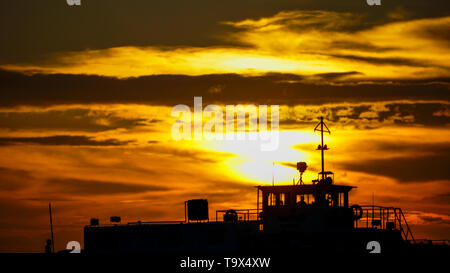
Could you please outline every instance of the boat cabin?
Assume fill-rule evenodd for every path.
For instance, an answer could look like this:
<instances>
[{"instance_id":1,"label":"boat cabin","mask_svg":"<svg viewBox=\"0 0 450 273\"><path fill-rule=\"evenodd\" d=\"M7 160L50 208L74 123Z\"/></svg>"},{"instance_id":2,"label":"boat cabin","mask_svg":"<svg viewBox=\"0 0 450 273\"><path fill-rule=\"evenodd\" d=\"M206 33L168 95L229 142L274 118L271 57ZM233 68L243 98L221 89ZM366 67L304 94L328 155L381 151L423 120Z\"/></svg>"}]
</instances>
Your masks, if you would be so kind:
<instances>
[{"instance_id":1,"label":"boat cabin","mask_svg":"<svg viewBox=\"0 0 450 273\"><path fill-rule=\"evenodd\" d=\"M321 229L328 229L328 227L353 227L353 222L352 217L353 212L349 205L348 192L355 187L349 186L332 184L332 178L329 176L324 179L312 184L289 185L267 186L258 186L257 208L263 210L259 215L265 227L272 227L277 223L291 223L304 224L306 229L308 225ZM276 230L280 229L277 225ZM322 227L317 226L322 225Z\"/></svg>"}]
</instances>

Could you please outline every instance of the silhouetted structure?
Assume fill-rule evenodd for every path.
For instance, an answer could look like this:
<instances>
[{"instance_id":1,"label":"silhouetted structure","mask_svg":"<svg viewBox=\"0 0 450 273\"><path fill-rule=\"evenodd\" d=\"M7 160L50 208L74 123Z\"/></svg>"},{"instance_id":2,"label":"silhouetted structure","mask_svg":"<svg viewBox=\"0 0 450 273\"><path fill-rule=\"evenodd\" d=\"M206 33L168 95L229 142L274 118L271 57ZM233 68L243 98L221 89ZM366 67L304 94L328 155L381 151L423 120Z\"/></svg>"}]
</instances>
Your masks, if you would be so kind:
<instances>
[{"instance_id":1,"label":"silhouetted structure","mask_svg":"<svg viewBox=\"0 0 450 273\"><path fill-rule=\"evenodd\" d=\"M53 228L52 211L51 203L49 201L49 210L50 224L51 240L50 239L51 245L51 251L49 252L54 253L55 250L54 245L54 239ZM46 249L46 254L47 252L47 247ZM48 241L47 242L48 244Z\"/></svg>"},{"instance_id":2,"label":"silhouetted structure","mask_svg":"<svg viewBox=\"0 0 450 273\"><path fill-rule=\"evenodd\" d=\"M91 224L84 229L84 244L86 253L146 252L167 253L206 252L211 253L250 252L310 252L315 250L322 252L367 252L366 248L369 242L376 241L381 245L383 252L395 251L409 245L415 241L401 209L389 207L349 205L349 192L355 187L335 184L333 172L325 171L324 160L324 151L329 149L323 140L323 132L331 132L320 117L320 121L314 130L321 132L321 144L318 148L322 156L322 170L311 184L304 184L301 179L292 185L257 186L257 205L255 209L230 209L216 211L216 221L209 221L207 200L201 199L185 201L185 221L139 222L123 224L99 224L98 219L91 219ZM301 174L306 170L307 164L299 161L297 168Z\"/></svg>"},{"instance_id":3,"label":"silhouetted structure","mask_svg":"<svg viewBox=\"0 0 450 273\"><path fill-rule=\"evenodd\" d=\"M45 253L47 254L51 254L52 252L52 241L49 239L46 240Z\"/></svg>"}]
</instances>

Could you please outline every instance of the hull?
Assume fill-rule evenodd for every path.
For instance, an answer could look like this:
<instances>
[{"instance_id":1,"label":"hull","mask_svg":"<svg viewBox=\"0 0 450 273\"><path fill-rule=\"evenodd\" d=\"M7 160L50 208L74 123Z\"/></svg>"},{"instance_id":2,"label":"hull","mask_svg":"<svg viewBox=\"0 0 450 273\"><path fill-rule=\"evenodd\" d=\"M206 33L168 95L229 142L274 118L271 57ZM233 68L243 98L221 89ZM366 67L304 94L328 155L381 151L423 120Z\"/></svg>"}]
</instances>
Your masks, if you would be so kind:
<instances>
[{"instance_id":1,"label":"hull","mask_svg":"<svg viewBox=\"0 0 450 273\"><path fill-rule=\"evenodd\" d=\"M266 254L323 252L338 253L367 253L367 244L371 241L379 242L384 252L394 252L408 245L402 238L400 231L396 230L389 231L385 230L360 228L340 229L317 232L292 231L272 232L260 230L260 223L256 221L237 223L213 222L174 224L97 226L99 227L86 226L84 230L85 245L85 253L146 253L169 254L202 253L222 254L229 253L262 253Z\"/></svg>"}]
</instances>

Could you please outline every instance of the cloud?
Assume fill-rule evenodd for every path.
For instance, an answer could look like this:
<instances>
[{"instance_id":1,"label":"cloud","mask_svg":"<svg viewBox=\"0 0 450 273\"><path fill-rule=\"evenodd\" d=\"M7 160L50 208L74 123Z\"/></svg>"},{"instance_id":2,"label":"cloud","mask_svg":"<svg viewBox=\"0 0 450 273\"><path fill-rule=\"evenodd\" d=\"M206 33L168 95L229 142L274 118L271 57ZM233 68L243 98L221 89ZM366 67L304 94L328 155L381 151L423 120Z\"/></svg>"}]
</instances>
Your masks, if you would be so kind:
<instances>
[{"instance_id":1,"label":"cloud","mask_svg":"<svg viewBox=\"0 0 450 273\"><path fill-rule=\"evenodd\" d=\"M411 81L392 81L384 83L371 83L330 85L326 80L341 74L319 74L311 76L317 79L321 79L323 83L311 83L308 77L289 74L272 73L259 76L246 76L234 74L218 74L198 76L174 75L166 75L144 76L136 78L120 79L110 77L79 75L65 75L61 74L49 75L38 74L32 75L26 75L0 70L1 91L0 96L0 106L7 107L21 105L27 105L46 106L60 104L108 104L112 103L164 105L171 106L182 104L193 105L193 96L202 96L205 103L234 104L240 103L293 105L298 104L319 104L343 102L397 100L395 99L450 100L449 79L437 79L431 82L417 80ZM106 116L111 123L110 127L127 127L140 125L145 122L136 117L128 120ZM66 113L55 113L57 118L55 122L61 123L66 119L66 115L74 115L77 110ZM86 118L84 113L79 113L82 119L86 119L87 124L92 124L93 120L102 117L101 113L91 118ZM222 86L221 92L210 92L211 86ZM108 129L108 126L96 126L91 129ZM6 118L6 126L12 122L11 118ZM71 127L80 127L73 120ZM16 114L20 121L23 116ZM349 72L353 76L357 72ZM60 86L64 86L63 93ZM49 126L49 122L44 122Z\"/></svg>"},{"instance_id":2,"label":"cloud","mask_svg":"<svg viewBox=\"0 0 450 273\"><path fill-rule=\"evenodd\" d=\"M369 25L364 29L359 29L361 25L361 18L353 14L328 11L291 11L277 13L273 17L262 18L258 20L246 20L239 22L227 22L227 23L243 30L231 36L255 48L271 52L275 55L287 55L294 59L298 56L304 56L303 60L312 61L311 54L317 54L331 58L323 60L329 62L330 66L337 64L348 69L354 64L360 63L354 68L365 75L354 78L374 77L379 78L388 78L395 74L393 78L404 77L417 78L421 77L413 67L432 67L431 71L423 68L423 71L444 75L448 73L448 60L439 58L440 54L449 51L448 45L440 42L447 39L450 22L450 17L433 18L386 23L378 25ZM394 72L390 76L391 67L400 66L411 71L402 75ZM372 66L363 64L380 65L385 66L383 75L376 72ZM348 62L341 62L332 58L344 58ZM351 25L358 26L356 30L351 29ZM324 35L328 39L323 39Z\"/></svg>"},{"instance_id":3,"label":"cloud","mask_svg":"<svg viewBox=\"0 0 450 273\"><path fill-rule=\"evenodd\" d=\"M9 62L32 62L54 52L77 50L105 48L121 45L143 46L150 45L185 46L197 46L201 47L223 45L223 41L218 40L216 35L226 33L230 29L217 22L226 21L238 22L249 19L270 18L278 11L303 10L343 11L354 14L364 14L368 17L360 22L361 28L370 25L386 23L386 21L443 16L448 14L445 0L434 0L431 4L418 0L409 0L385 1L380 8L372 8L367 6L364 1L353 1L344 3L332 0L301 1L283 0L266 0L263 6L259 0L249 0L245 1L231 0L218 4L214 1L202 0L187 2L161 2L157 5L146 1L97 0L73 9L69 9L65 1L56 3L51 0L42 0L37 3L28 3L24 0L18 0L3 4L0 9L0 16L3 20L0 26L0 32L9 34L0 37L0 61L4 63ZM66 39L54 39L63 32L70 33L70 37ZM16 19L20 16L27 18L19 22ZM225 45L236 45L231 42Z\"/></svg>"},{"instance_id":4,"label":"cloud","mask_svg":"<svg viewBox=\"0 0 450 273\"><path fill-rule=\"evenodd\" d=\"M417 143L412 143L390 142L376 146L377 154L404 153L404 156L394 156L376 159L360 157L356 160L349 162L344 161L336 163L340 168L351 171L362 172L374 175L390 177L401 183L420 182L427 182L441 180L450 181L450 169L447 167L450 160L450 143L441 143L421 145Z\"/></svg>"},{"instance_id":5,"label":"cloud","mask_svg":"<svg viewBox=\"0 0 450 273\"><path fill-rule=\"evenodd\" d=\"M318 117L322 116L331 124L335 127L352 127L358 129L372 129L389 126L419 126L428 126L432 127L439 126L447 126L450 122L449 116L445 115L449 108L449 103L446 101L416 101L400 100L398 101L384 101L369 103L364 102L356 103L338 103L321 105L297 106L288 106L280 108L280 125L282 129L290 129L301 128L317 123Z\"/></svg>"},{"instance_id":6,"label":"cloud","mask_svg":"<svg viewBox=\"0 0 450 273\"><path fill-rule=\"evenodd\" d=\"M85 108L75 108L65 109L53 109L47 110L45 109L25 111L0 111L0 128L4 128L12 130L21 130L26 129L30 130L37 129L79 131L97 132L118 129L131 129L137 127L146 125L149 123L156 123L158 120L149 120L141 118L126 118L118 116L111 112Z\"/></svg>"},{"instance_id":7,"label":"cloud","mask_svg":"<svg viewBox=\"0 0 450 273\"><path fill-rule=\"evenodd\" d=\"M93 180L86 180L66 178L55 178L50 180L45 184L54 191L56 191L61 194L69 194L78 196L81 195L100 195L123 194L132 194L148 192L159 191L166 191L169 189L161 186L149 185L138 184L127 182L113 182Z\"/></svg>"},{"instance_id":8,"label":"cloud","mask_svg":"<svg viewBox=\"0 0 450 273\"><path fill-rule=\"evenodd\" d=\"M285 28L302 32L313 29L328 30L338 30L347 29L350 27L360 26L362 18L362 16L353 14L348 12L346 13L341 13L333 11L319 10L292 10L288 11L282 11L271 17L265 17L257 19L247 19L237 22L229 21L223 22L224 24L243 29L248 29L262 31L271 31Z\"/></svg>"},{"instance_id":9,"label":"cloud","mask_svg":"<svg viewBox=\"0 0 450 273\"><path fill-rule=\"evenodd\" d=\"M0 65L4 69L29 73L59 74L85 74L117 77L121 78L160 74L171 74L198 75L232 73L255 75L271 72L290 73L301 75L312 75L322 73L346 73L355 71L359 73L346 76L345 81L372 81L402 79L428 79L449 77L449 52L447 31L450 24L450 17L442 17L391 22L382 22L378 25L365 23L361 16L354 13L319 10L290 10L257 19L225 21L225 25L232 28L228 33L221 34L223 45L197 47L193 46L124 46L54 53L43 61L31 63L12 63Z\"/></svg>"},{"instance_id":10,"label":"cloud","mask_svg":"<svg viewBox=\"0 0 450 273\"><path fill-rule=\"evenodd\" d=\"M419 216L422 221L433 224L450 224L450 221L448 220L443 219L442 217L436 216L430 216L422 215L424 216Z\"/></svg>"},{"instance_id":11,"label":"cloud","mask_svg":"<svg viewBox=\"0 0 450 273\"><path fill-rule=\"evenodd\" d=\"M422 201L437 204L450 205L450 192L448 192L446 193L433 195L433 196L424 197L422 200Z\"/></svg>"},{"instance_id":12,"label":"cloud","mask_svg":"<svg viewBox=\"0 0 450 273\"><path fill-rule=\"evenodd\" d=\"M13 192L16 199L21 199L31 201L44 201L48 200L61 201L75 200L81 196L109 195L126 194L156 193L161 192L168 191L169 187L158 185L131 182L129 181L111 181L99 179L89 179L88 175L83 179L67 177L61 177L53 173L49 173L42 175L42 170L36 171L32 171L20 169L6 168L2 167L0 170L0 194L9 193Z\"/></svg>"},{"instance_id":13,"label":"cloud","mask_svg":"<svg viewBox=\"0 0 450 273\"><path fill-rule=\"evenodd\" d=\"M0 145L25 144L53 145L83 146L115 146L126 145L132 141L120 141L116 139L95 140L94 137L85 136L79 135L75 136L69 135L54 135L56 136L32 137L0 137Z\"/></svg>"}]
</instances>

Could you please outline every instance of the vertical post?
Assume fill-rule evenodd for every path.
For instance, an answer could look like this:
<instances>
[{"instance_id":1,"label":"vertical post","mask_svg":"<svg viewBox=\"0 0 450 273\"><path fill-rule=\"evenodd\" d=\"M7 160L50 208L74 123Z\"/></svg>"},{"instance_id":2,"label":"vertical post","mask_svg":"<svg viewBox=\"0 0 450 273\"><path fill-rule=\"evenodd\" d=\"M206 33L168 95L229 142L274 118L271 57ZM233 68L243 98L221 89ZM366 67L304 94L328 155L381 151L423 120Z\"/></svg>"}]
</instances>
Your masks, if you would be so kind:
<instances>
[{"instance_id":1,"label":"vertical post","mask_svg":"<svg viewBox=\"0 0 450 273\"><path fill-rule=\"evenodd\" d=\"M327 133L331 133L327 126L325 125L323 121L323 117L320 117L320 121L316 126L314 129L314 133L316 131L320 131L321 133L321 146L320 144L317 150L321 150L321 158L322 176L322 180L326 179L325 178L324 157L324 150L328 150L329 149L324 146L324 126ZM320 124L320 129L318 129L318 128Z\"/></svg>"},{"instance_id":2,"label":"vertical post","mask_svg":"<svg viewBox=\"0 0 450 273\"><path fill-rule=\"evenodd\" d=\"M271 207L273 204L273 199L274 195L272 194L268 195L270 196L270 200L269 200ZM274 186L274 161L273 163L273 169L272 182L272 186Z\"/></svg>"},{"instance_id":3,"label":"vertical post","mask_svg":"<svg viewBox=\"0 0 450 273\"><path fill-rule=\"evenodd\" d=\"M52 253L56 252L55 251L54 242L53 225L52 220L52 215L51 202L49 202L49 207L50 223L51 236L52 248Z\"/></svg>"},{"instance_id":4,"label":"vertical post","mask_svg":"<svg viewBox=\"0 0 450 273\"><path fill-rule=\"evenodd\" d=\"M272 182L272 186L274 186L274 161L273 163L273 169Z\"/></svg>"},{"instance_id":5,"label":"vertical post","mask_svg":"<svg viewBox=\"0 0 450 273\"><path fill-rule=\"evenodd\" d=\"M259 220L259 187L257 187L257 216L256 220Z\"/></svg>"},{"instance_id":6,"label":"vertical post","mask_svg":"<svg viewBox=\"0 0 450 273\"><path fill-rule=\"evenodd\" d=\"M387 221L391 220L389 218L389 214L390 210L391 209L387 208L386 217L386 221Z\"/></svg>"},{"instance_id":7,"label":"vertical post","mask_svg":"<svg viewBox=\"0 0 450 273\"><path fill-rule=\"evenodd\" d=\"M323 117L320 117L321 123L321 148L322 146L321 153L321 158L322 174L322 180L326 179L325 178L324 169L324 148L323 131Z\"/></svg>"},{"instance_id":8,"label":"vertical post","mask_svg":"<svg viewBox=\"0 0 450 273\"><path fill-rule=\"evenodd\" d=\"M366 214L367 212L366 219L366 228L369 228L369 209L366 209Z\"/></svg>"},{"instance_id":9,"label":"vertical post","mask_svg":"<svg viewBox=\"0 0 450 273\"><path fill-rule=\"evenodd\" d=\"M185 220L185 224L187 221L187 205L186 207L187 202L186 200L184 206ZM216 222L217 220L217 212L216 214Z\"/></svg>"},{"instance_id":10,"label":"vertical post","mask_svg":"<svg viewBox=\"0 0 450 273\"><path fill-rule=\"evenodd\" d=\"M384 226L384 207L383 210L380 206L380 210L381 220L382 218L381 223L381 229L385 229Z\"/></svg>"}]
</instances>

